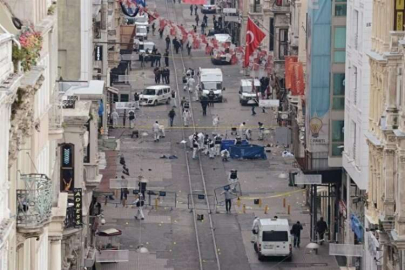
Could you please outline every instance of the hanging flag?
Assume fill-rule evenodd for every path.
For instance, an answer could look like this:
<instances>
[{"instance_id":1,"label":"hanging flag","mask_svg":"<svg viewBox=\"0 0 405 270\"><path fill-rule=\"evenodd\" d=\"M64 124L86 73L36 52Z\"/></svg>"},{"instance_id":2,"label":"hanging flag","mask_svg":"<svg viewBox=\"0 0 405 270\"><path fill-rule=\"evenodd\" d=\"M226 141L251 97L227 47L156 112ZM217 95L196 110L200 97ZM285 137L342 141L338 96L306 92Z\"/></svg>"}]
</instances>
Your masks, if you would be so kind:
<instances>
[{"instance_id":1,"label":"hanging flag","mask_svg":"<svg viewBox=\"0 0 405 270\"><path fill-rule=\"evenodd\" d=\"M249 64L249 59L251 55L257 48L266 35L260 29L249 17L248 19L247 26L246 39L245 56L244 67L247 67Z\"/></svg>"}]
</instances>

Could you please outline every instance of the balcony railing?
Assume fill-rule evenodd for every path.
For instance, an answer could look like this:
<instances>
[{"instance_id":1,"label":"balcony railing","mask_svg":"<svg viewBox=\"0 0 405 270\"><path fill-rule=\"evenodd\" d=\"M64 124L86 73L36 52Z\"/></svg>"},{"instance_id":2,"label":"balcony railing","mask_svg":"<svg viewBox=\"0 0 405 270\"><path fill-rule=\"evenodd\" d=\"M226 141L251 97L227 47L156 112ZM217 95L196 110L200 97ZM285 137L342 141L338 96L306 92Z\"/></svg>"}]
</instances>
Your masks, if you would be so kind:
<instances>
[{"instance_id":1,"label":"balcony railing","mask_svg":"<svg viewBox=\"0 0 405 270\"><path fill-rule=\"evenodd\" d=\"M53 193L52 182L45 174L28 174L26 175L21 175L21 180L25 181L25 189L17 189L17 227L20 229L39 229L44 226L42 225L48 222L51 216L52 202Z\"/></svg>"},{"instance_id":2,"label":"balcony railing","mask_svg":"<svg viewBox=\"0 0 405 270\"><path fill-rule=\"evenodd\" d=\"M63 119L62 100L62 96L59 92L55 92L52 98L52 105L49 112L49 128L53 130L62 128Z\"/></svg>"},{"instance_id":3,"label":"balcony railing","mask_svg":"<svg viewBox=\"0 0 405 270\"><path fill-rule=\"evenodd\" d=\"M255 5L251 4L250 7L250 13L262 13L262 6L261 4L257 4Z\"/></svg>"},{"instance_id":4,"label":"balcony railing","mask_svg":"<svg viewBox=\"0 0 405 270\"><path fill-rule=\"evenodd\" d=\"M64 227L65 229L69 228L73 228L75 225L75 207L73 206L68 206L67 208L66 217L64 223Z\"/></svg>"}]
</instances>

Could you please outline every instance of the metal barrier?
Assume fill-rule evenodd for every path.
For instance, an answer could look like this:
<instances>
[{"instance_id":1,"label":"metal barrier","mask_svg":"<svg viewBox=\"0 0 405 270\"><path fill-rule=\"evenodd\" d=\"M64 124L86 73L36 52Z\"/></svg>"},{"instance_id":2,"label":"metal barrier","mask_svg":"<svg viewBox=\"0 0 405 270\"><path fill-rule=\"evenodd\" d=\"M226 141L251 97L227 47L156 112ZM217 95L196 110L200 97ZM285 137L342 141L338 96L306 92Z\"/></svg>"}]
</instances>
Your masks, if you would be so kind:
<instances>
[{"instance_id":1,"label":"metal barrier","mask_svg":"<svg viewBox=\"0 0 405 270\"><path fill-rule=\"evenodd\" d=\"M145 203L150 206L155 207L153 208L165 207L169 207L172 209L177 207L177 193L172 191L158 190L147 190L146 193L147 199Z\"/></svg>"},{"instance_id":2,"label":"metal barrier","mask_svg":"<svg viewBox=\"0 0 405 270\"><path fill-rule=\"evenodd\" d=\"M238 197L242 196L242 194L241 187L239 182L235 182L237 183L234 183L219 187L214 189L215 198L216 206L221 206L225 205L225 200L224 191L231 189L231 198L234 199L238 198Z\"/></svg>"},{"instance_id":3,"label":"metal barrier","mask_svg":"<svg viewBox=\"0 0 405 270\"><path fill-rule=\"evenodd\" d=\"M128 178L126 179L110 179L110 189L119 189L124 188L133 189L138 188L138 179L134 178Z\"/></svg>"},{"instance_id":4,"label":"metal barrier","mask_svg":"<svg viewBox=\"0 0 405 270\"><path fill-rule=\"evenodd\" d=\"M129 251L127 250L101 250L97 252L96 253L96 262L101 263L120 262L128 262L129 260Z\"/></svg>"},{"instance_id":5,"label":"metal barrier","mask_svg":"<svg viewBox=\"0 0 405 270\"><path fill-rule=\"evenodd\" d=\"M189 194L188 195L188 209L193 209L192 202L192 197L194 201L194 210L205 210L209 211L215 208L215 197L212 195L205 195L203 191L194 191L193 193ZM207 199L209 204L208 206L207 204Z\"/></svg>"}]
</instances>

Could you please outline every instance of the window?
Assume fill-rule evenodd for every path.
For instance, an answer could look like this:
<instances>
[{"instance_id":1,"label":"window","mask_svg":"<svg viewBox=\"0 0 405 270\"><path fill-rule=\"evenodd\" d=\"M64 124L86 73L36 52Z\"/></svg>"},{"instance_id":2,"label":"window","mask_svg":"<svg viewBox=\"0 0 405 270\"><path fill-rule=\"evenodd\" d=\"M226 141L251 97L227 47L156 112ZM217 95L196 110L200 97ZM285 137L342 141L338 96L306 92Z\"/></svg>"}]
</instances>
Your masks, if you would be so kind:
<instances>
[{"instance_id":1,"label":"window","mask_svg":"<svg viewBox=\"0 0 405 270\"><path fill-rule=\"evenodd\" d=\"M358 85L357 68L356 66L352 66L351 70L352 74L351 73L352 80L353 94L353 98L354 104L357 104L357 91Z\"/></svg>"},{"instance_id":2,"label":"window","mask_svg":"<svg viewBox=\"0 0 405 270\"><path fill-rule=\"evenodd\" d=\"M127 94L121 94L120 97L120 101L123 102L128 102L129 100L129 95Z\"/></svg>"},{"instance_id":3,"label":"window","mask_svg":"<svg viewBox=\"0 0 405 270\"><path fill-rule=\"evenodd\" d=\"M403 82L402 75L402 68L398 68L397 75L397 92L396 99L397 97L396 104L397 108L400 109L403 103L403 93L402 80Z\"/></svg>"},{"instance_id":4,"label":"window","mask_svg":"<svg viewBox=\"0 0 405 270\"><path fill-rule=\"evenodd\" d=\"M269 33L270 34L269 37L269 51L274 51L274 18L270 18L270 22Z\"/></svg>"},{"instance_id":5,"label":"window","mask_svg":"<svg viewBox=\"0 0 405 270\"><path fill-rule=\"evenodd\" d=\"M345 59L346 53L345 54L346 40L346 27L335 27L334 32L334 51L333 58L335 63L345 63Z\"/></svg>"},{"instance_id":6,"label":"window","mask_svg":"<svg viewBox=\"0 0 405 270\"><path fill-rule=\"evenodd\" d=\"M335 16L339 17L343 17L347 15L347 5L346 0L335 0Z\"/></svg>"},{"instance_id":7,"label":"window","mask_svg":"<svg viewBox=\"0 0 405 270\"><path fill-rule=\"evenodd\" d=\"M113 96L113 100L114 102L118 102L119 101L118 96L119 95L114 93Z\"/></svg>"},{"instance_id":8,"label":"window","mask_svg":"<svg viewBox=\"0 0 405 270\"><path fill-rule=\"evenodd\" d=\"M279 32L279 59L284 59L285 56L288 55L288 29L280 29Z\"/></svg>"},{"instance_id":9,"label":"window","mask_svg":"<svg viewBox=\"0 0 405 270\"><path fill-rule=\"evenodd\" d=\"M90 161L90 121L92 120L89 120L85 125L86 129L88 133L88 146L87 144L84 148L84 152L83 161L85 163L89 163Z\"/></svg>"},{"instance_id":10,"label":"window","mask_svg":"<svg viewBox=\"0 0 405 270\"><path fill-rule=\"evenodd\" d=\"M74 185L74 145L72 144L62 144L61 147L61 167L60 188L61 193L62 191L66 192L73 191Z\"/></svg>"},{"instance_id":11,"label":"window","mask_svg":"<svg viewBox=\"0 0 405 270\"><path fill-rule=\"evenodd\" d=\"M353 20L352 20L354 25L353 30L353 38L354 48L357 49L358 47L359 35L358 37L359 19L359 12L357 10L353 10Z\"/></svg>"},{"instance_id":12,"label":"window","mask_svg":"<svg viewBox=\"0 0 405 270\"><path fill-rule=\"evenodd\" d=\"M263 242L287 242L288 240L288 232L286 231L263 231L263 239L262 237Z\"/></svg>"},{"instance_id":13,"label":"window","mask_svg":"<svg viewBox=\"0 0 405 270\"><path fill-rule=\"evenodd\" d=\"M353 160L356 160L356 156L357 140L357 129L356 124L353 120L351 126L351 131L352 139L351 137L352 143L352 150L351 148L352 155L351 155Z\"/></svg>"},{"instance_id":14,"label":"window","mask_svg":"<svg viewBox=\"0 0 405 270\"><path fill-rule=\"evenodd\" d=\"M332 120L332 156L341 156L342 154L343 149L344 133L343 128L344 130L344 121L342 120Z\"/></svg>"},{"instance_id":15,"label":"window","mask_svg":"<svg viewBox=\"0 0 405 270\"><path fill-rule=\"evenodd\" d=\"M336 73L334 74L333 75L333 92L332 109L335 110L344 110L345 88L345 74L343 73Z\"/></svg>"}]
</instances>

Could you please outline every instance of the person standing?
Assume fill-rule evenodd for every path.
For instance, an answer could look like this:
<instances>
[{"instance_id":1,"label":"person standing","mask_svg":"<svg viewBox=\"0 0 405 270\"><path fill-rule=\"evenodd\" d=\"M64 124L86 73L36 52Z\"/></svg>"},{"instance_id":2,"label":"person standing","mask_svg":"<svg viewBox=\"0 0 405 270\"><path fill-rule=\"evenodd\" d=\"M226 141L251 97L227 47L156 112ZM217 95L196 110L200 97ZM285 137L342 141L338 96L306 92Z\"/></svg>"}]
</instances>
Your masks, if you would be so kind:
<instances>
[{"instance_id":1,"label":"person standing","mask_svg":"<svg viewBox=\"0 0 405 270\"><path fill-rule=\"evenodd\" d=\"M167 84L170 84L170 69L166 68L166 69L167 78L166 76Z\"/></svg>"},{"instance_id":2,"label":"person standing","mask_svg":"<svg viewBox=\"0 0 405 270\"><path fill-rule=\"evenodd\" d=\"M165 64L166 67L170 66L169 65L169 53L168 49L167 49L164 54Z\"/></svg>"},{"instance_id":3,"label":"person standing","mask_svg":"<svg viewBox=\"0 0 405 270\"><path fill-rule=\"evenodd\" d=\"M213 107L214 107L214 101L215 95L213 91L211 90L208 94L208 99L209 101L208 106Z\"/></svg>"},{"instance_id":4,"label":"person standing","mask_svg":"<svg viewBox=\"0 0 405 270\"><path fill-rule=\"evenodd\" d=\"M324 235L326 231L328 228L327 224L324 220L322 216L319 221L318 221L316 225L316 229L318 233L319 237L320 245L322 245L324 241Z\"/></svg>"},{"instance_id":5,"label":"person standing","mask_svg":"<svg viewBox=\"0 0 405 270\"><path fill-rule=\"evenodd\" d=\"M163 68L162 71L162 79L164 84L168 84L167 73L167 68Z\"/></svg>"},{"instance_id":6,"label":"person standing","mask_svg":"<svg viewBox=\"0 0 405 270\"><path fill-rule=\"evenodd\" d=\"M157 84L160 83L160 70L157 66L154 70L155 79L155 83Z\"/></svg>"},{"instance_id":7,"label":"person standing","mask_svg":"<svg viewBox=\"0 0 405 270\"><path fill-rule=\"evenodd\" d=\"M176 114L174 108L172 108L169 113L168 115L170 120L170 126L173 127L173 125L174 119Z\"/></svg>"},{"instance_id":8,"label":"person standing","mask_svg":"<svg viewBox=\"0 0 405 270\"><path fill-rule=\"evenodd\" d=\"M292 227L291 231L291 235L292 233L294 237L294 247L300 247L300 238L301 230L303 230L303 228L299 221L297 221Z\"/></svg>"},{"instance_id":9,"label":"person standing","mask_svg":"<svg viewBox=\"0 0 405 270\"><path fill-rule=\"evenodd\" d=\"M227 188L221 193L224 195L225 199L226 212L229 213L231 212L232 200L232 196L233 194L229 185L225 187Z\"/></svg>"},{"instance_id":10,"label":"person standing","mask_svg":"<svg viewBox=\"0 0 405 270\"><path fill-rule=\"evenodd\" d=\"M138 93L136 91L134 95L135 106L135 110L139 110L139 103L140 97Z\"/></svg>"},{"instance_id":11,"label":"person standing","mask_svg":"<svg viewBox=\"0 0 405 270\"><path fill-rule=\"evenodd\" d=\"M206 25L204 21L201 23L201 34L204 35L205 35L205 29Z\"/></svg>"},{"instance_id":12,"label":"person standing","mask_svg":"<svg viewBox=\"0 0 405 270\"><path fill-rule=\"evenodd\" d=\"M259 227L260 219L259 217L255 216L252 226L252 232L251 241L252 243L256 243L257 241L257 235L259 231Z\"/></svg>"},{"instance_id":13,"label":"person standing","mask_svg":"<svg viewBox=\"0 0 405 270\"><path fill-rule=\"evenodd\" d=\"M220 120L218 115L214 115L213 118L213 126L215 131L217 131L219 124L219 122Z\"/></svg>"},{"instance_id":14,"label":"person standing","mask_svg":"<svg viewBox=\"0 0 405 270\"><path fill-rule=\"evenodd\" d=\"M130 110L129 113L129 117L130 127L132 130L135 126L135 112L134 110Z\"/></svg>"},{"instance_id":15,"label":"person standing","mask_svg":"<svg viewBox=\"0 0 405 270\"><path fill-rule=\"evenodd\" d=\"M242 138L245 134L245 127L246 123L244 122L242 122L239 127L239 132L238 130L239 134L238 135Z\"/></svg>"},{"instance_id":16,"label":"person standing","mask_svg":"<svg viewBox=\"0 0 405 270\"><path fill-rule=\"evenodd\" d=\"M166 50L169 50L170 45L170 41L171 41L169 36L168 34L165 40L166 42Z\"/></svg>"},{"instance_id":17,"label":"person standing","mask_svg":"<svg viewBox=\"0 0 405 270\"><path fill-rule=\"evenodd\" d=\"M191 112L187 109L185 109L183 113L183 116L184 126L187 127L189 126L189 122L191 118Z\"/></svg>"},{"instance_id":18,"label":"person standing","mask_svg":"<svg viewBox=\"0 0 405 270\"><path fill-rule=\"evenodd\" d=\"M135 219L137 219L144 220L144 216L142 208L143 208L144 204L144 198L141 192L138 196L138 197L135 202L135 204L137 208L137 213L135 217Z\"/></svg>"},{"instance_id":19,"label":"person standing","mask_svg":"<svg viewBox=\"0 0 405 270\"><path fill-rule=\"evenodd\" d=\"M159 30L160 39L163 39L163 36L164 30L165 29L161 28Z\"/></svg>"},{"instance_id":20,"label":"person standing","mask_svg":"<svg viewBox=\"0 0 405 270\"><path fill-rule=\"evenodd\" d=\"M171 99L173 103L173 108L177 108L177 104L176 93L173 89L171 92Z\"/></svg>"},{"instance_id":21,"label":"person standing","mask_svg":"<svg viewBox=\"0 0 405 270\"><path fill-rule=\"evenodd\" d=\"M213 23L215 26L216 18L215 13L213 16Z\"/></svg>"},{"instance_id":22,"label":"person standing","mask_svg":"<svg viewBox=\"0 0 405 270\"><path fill-rule=\"evenodd\" d=\"M159 138L160 138L159 134L160 128L158 121L156 121L153 125L152 129L154 136L154 142L159 142Z\"/></svg>"},{"instance_id":23,"label":"person standing","mask_svg":"<svg viewBox=\"0 0 405 270\"><path fill-rule=\"evenodd\" d=\"M121 192L120 197L123 207L127 208L126 201L127 201L127 197L129 193L129 190L126 188L121 188ZM124 177L123 175L122 177Z\"/></svg>"},{"instance_id":24,"label":"person standing","mask_svg":"<svg viewBox=\"0 0 405 270\"><path fill-rule=\"evenodd\" d=\"M145 67L145 52L142 52L139 57L139 58L141 62L141 67Z\"/></svg>"},{"instance_id":25,"label":"person standing","mask_svg":"<svg viewBox=\"0 0 405 270\"><path fill-rule=\"evenodd\" d=\"M198 5L195 5L194 7L194 11L196 12L194 12L197 16L198 14L197 13L198 9Z\"/></svg>"},{"instance_id":26,"label":"person standing","mask_svg":"<svg viewBox=\"0 0 405 270\"><path fill-rule=\"evenodd\" d=\"M196 25L197 27L199 24L199 15L196 13L195 17Z\"/></svg>"},{"instance_id":27,"label":"person standing","mask_svg":"<svg viewBox=\"0 0 405 270\"><path fill-rule=\"evenodd\" d=\"M192 55L191 54L191 52L192 46L190 42L188 42L186 46L187 48L188 56Z\"/></svg>"},{"instance_id":28,"label":"person standing","mask_svg":"<svg viewBox=\"0 0 405 270\"><path fill-rule=\"evenodd\" d=\"M206 116L206 110L208 105L208 101L206 97L203 97L201 101L202 111L203 112L203 116Z\"/></svg>"},{"instance_id":29,"label":"person standing","mask_svg":"<svg viewBox=\"0 0 405 270\"><path fill-rule=\"evenodd\" d=\"M190 5L190 16L194 15L193 14L193 5Z\"/></svg>"},{"instance_id":30,"label":"person standing","mask_svg":"<svg viewBox=\"0 0 405 270\"><path fill-rule=\"evenodd\" d=\"M259 135L258 140L263 140L264 138L264 127L263 123L259 122L258 121L259 129Z\"/></svg>"},{"instance_id":31,"label":"person standing","mask_svg":"<svg viewBox=\"0 0 405 270\"><path fill-rule=\"evenodd\" d=\"M220 155L221 149L222 139L220 134L217 134L214 139L215 141L215 155L218 156Z\"/></svg>"},{"instance_id":32,"label":"person standing","mask_svg":"<svg viewBox=\"0 0 405 270\"><path fill-rule=\"evenodd\" d=\"M215 141L212 139L210 139L209 142L209 157L210 159L214 159L215 157Z\"/></svg>"},{"instance_id":33,"label":"person standing","mask_svg":"<svg viewBox=\"0 0 405 270\"><path fill-rule=\"evenodd\" d=\"M158 50L156 53L155 59L156 67L161 67L161 56L162 56L160 52Z\"/></svg>"},{"instance_id":34,"label":"person standing","mask_svg":"<svg viewBox=\"0 0 405 270\"><path fill-rule=\"evenodd\" d=\"M199 146L198 142L196 137L194 135L192 145L193 150L192 157L193 159L197 159L197 154Z\"/></svg>"},{"instance_id":35,"label":"person standing","mask_svg":"<svg viewBox=\"0 0 405 270\"><path fill-rule=\"evenodd\" d=\"M152 23L152 35L155 36L155 32L156 28L155 27L155 23Z\"/></svg>"},{"instance_id":36,"label":"person standing","mask_svg":"<svg viewBox=\"0 0 405 270\"><path fill-rule=\"evenodd\" d=\"M203 17L203 21L207 27L208 24L208 17L205 13Z\"/></svg>"},{"instance_id":37,"label":"person standing","mask_svg":"<svg viewBox=\"0 0 405 270\"><path fill-rule=\"evenodd\" d=\"M119 115L117 111L115 110L111 113L111 117L113 121L113 128L117 128L119 117Z\"/></svg>"}]
</instances>

